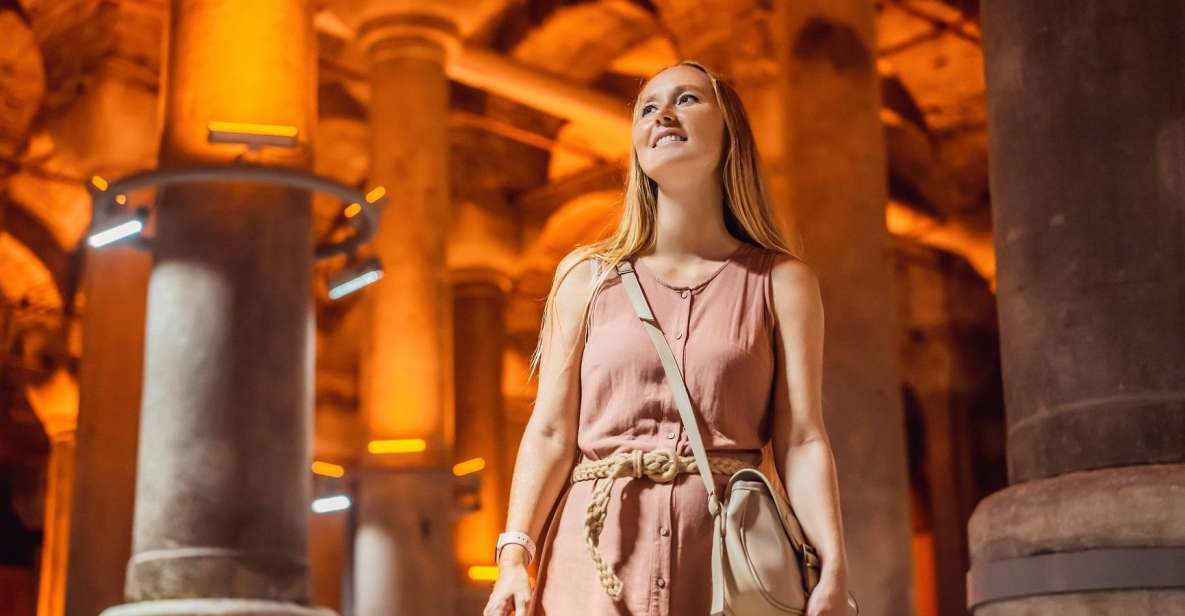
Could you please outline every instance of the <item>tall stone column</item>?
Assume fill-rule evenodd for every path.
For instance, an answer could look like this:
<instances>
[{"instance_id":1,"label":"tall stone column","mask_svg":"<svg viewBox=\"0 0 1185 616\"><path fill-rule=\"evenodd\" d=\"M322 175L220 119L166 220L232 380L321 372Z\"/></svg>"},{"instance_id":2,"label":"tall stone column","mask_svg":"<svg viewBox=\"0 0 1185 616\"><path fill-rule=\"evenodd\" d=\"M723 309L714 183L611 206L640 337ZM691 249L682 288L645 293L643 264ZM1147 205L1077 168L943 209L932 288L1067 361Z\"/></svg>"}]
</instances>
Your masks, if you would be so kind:
<instances>
[{"instance_id":1,"label":"tall stone column","mask_svg":"<svg viewBox=\"0 0 1185 616\"><path fill-rule=\"evenodd\" d=\"M875 64L874 3L863 0L794 0L781 3L784 122L783 174L788 200L778 204L783 221L795 221L802 230L806 260L819 276L826 314L823 398L825 420L836 458L849 562L850 586L865 614L913 615L909 490L901 385L898 305L885 220L887 198L885 153L880 115L879 80Z\"/></svg>"},{"instance_id":2,"label":"tall stone column","mask_svg":"<svg viewBox=\"0 0 1185 616\"><path fill-rule=\"evenodd\" d=\"M896 300L885 219L887 199L885 150L880 118L879 77L875 66L874 3L867 0L782 0L767 8L744 1L709 11L689 0L656 0L662 20L675 37L680 56L700 60L732 79L745 102L761 153L767 187L788 244L803 254L820 279L826 316L823 392L823 410L836 461L849 566L849 585L865 614L913 615L909 493L904 421L900 398L900 354Z\"/></svg>"},{"instance_id":3,"label":"tall stone column","mask_svg":"<svg viewBox=\"0 0 1185 616\"><path fill-rule=\"evenodd\" d=\"M126 604L106 610L106 615L322 615L328 612L308 607L307 525L310 496L313 342L311 219L310 195L302 191L230 182L180 185L162 191L156 211L155 259L148 288L146 344L132 555L127 567ZM244 155L244 146L207 143L207 124L213 120L289 125L298 129L299 146L290 150L265 149L248 155L255 164L307 169L312 162L310 137L315 119L316 49L310 4L301 0L266 0L254 2L175 0L170 7L161 158L162 168L229 162Z\"/></svg>"},{"instance_id":4,"label":"tall stone column","mask_svg":"<svg viewBox=\"0 0 1185 616\"><path fill-rule=\"evenodd\" d=\"M368 16L357 31L369 61L371 88L371 183L387 187L389 198L374 245L385 267L384 279L371 290L372 320L363 363L361 403L368 440L424 439L422 451L387 454L367 453L360 483L359 528L355 547L356 613L361 616L452 612L456 573L453 545L453 370L452 301L445 254L451 207L448 186L447 120L450 100L445 65L447 53L458 44L456 26L442 17L378 13Z\"/></svg>"},{"instance_id":5,"label":"tall stone column","mask_svg":"<svg viewBox=\"0 0 1185 616\"><path fill-rule=\"evenodd\" d=\"M72 490L74 479L75 438L78 412L78 383L65 368L58 368L45 383L27 387L27 397L49 438L50 445L45 504L45 520L38 597L37 616L60 616L64 614Z\"/></svg>"},{"instance_id":6,"label":"tall stone column","mask_svg":"<svg viewBox=\"0 0 1185 616\"><path fill-rule=\"evenodd\" d=\"M1185 614L1185 550L1168 548L1185 545L1185 352L1185 90L1184 7L1176 0L1159 0L1135 4L1090 0L1052 3L1000 0L982 4L988 91L991 185L995 244L998 257L998 304L1007 423L1009 487L980 502L969 525L972 568L967 578L976 616L1035 614Z\"/></svg>"},{"instance_id":7,"label":"tall stone column","mask_svg":"<svg viewBox=\"0 0 1185 616\"><path fill-rule=\"evenodd\" d=\"M480 476L480 509L466 514L458 519L455 535L457 561L463 567L494 564L492 548L496 543L498 534L505 529L510 471L505 464L506 424L504 420L502 387L503 361L506 339L505 311L510 284L509 278L495 270L470 270L458 271L454 288L457 402L456 407L456 458L458 462L480 458L485 464ZM462 614L479 614L489 596L489 584L471 584L464 594Z\"/></svg>"},{"instance_id":8,"label":"tall stone column","mask_svg":"<svg viewBox=\"0 0 1185 616\"><path fill-rule=\"evenodd\" d=\"M75 524L70 533L65 613L69 616L90 616L122 602L126 567L131 551L145 323L145 301L152 256L132 247L112 246L87 251L84 280L83 347L79 372L80 391L71 518L87 522Z\"/></svg>"}]
</instances>

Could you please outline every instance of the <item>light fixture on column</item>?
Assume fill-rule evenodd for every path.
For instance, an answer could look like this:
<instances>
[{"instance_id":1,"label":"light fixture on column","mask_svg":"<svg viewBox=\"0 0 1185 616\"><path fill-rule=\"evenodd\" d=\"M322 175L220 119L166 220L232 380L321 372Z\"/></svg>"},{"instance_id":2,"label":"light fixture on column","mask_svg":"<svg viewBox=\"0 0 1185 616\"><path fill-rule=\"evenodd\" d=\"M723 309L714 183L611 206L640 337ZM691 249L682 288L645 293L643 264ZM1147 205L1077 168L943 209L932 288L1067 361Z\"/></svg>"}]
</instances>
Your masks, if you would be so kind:
<instances>
[{"instance_id":1,"label":"light fixture on column","mask_svg":"<svg viewBox=\"0 0 1185 616\"><path fill-rule=\"evenodd\" d=\"M93 213L91 229L87 238L88 245L95 248L106 246L140 234L143 229L147 214L147 208L130 209L125 207L127 203L127 196L119 192L108 203L108 207ZM96 175L91 178L91 185L95 191L105 192L110 188L109 183L103 177Z\"/></svg>"},{"instance_id":2,"label":"light fixture on column","mask_svg":"<svg viewBox=\"0 0 1185 616\"><path fill-rule=\"evenodd\" d=\"M296 126L240 122L216 121L210 121L207 126L208 130L207 139L209 143L241 144L256 149L266 146L289 148L295 148L298 144L298 130Z\"/></svg>"},{"instance_id":3,"label":"light fixture on column","mask_svg":"<svg viewBox=\"0 0 1185 616\"><path fill-rule=\"evenodd\" d=\"M334 512L349 509L351 505L351 501L349 497L345 495L335 495L319 498L314 500L311 506L312 512L320 514Z\"/></svg>"},{"instance_id":4,"label":"light fixture on column","mask_svg":"<svg viewBox=\"0 0 1185 616\"><path fill-rule=\"evenodd\" d=\"M389 454L412 453L421 452L426 450L426 443L425 439L419 438L403 438L401 439L393 439L373 440L368 443L368 452L377 455Z\"/></svg>"},{"instance_id":5,"label":"light fixture on column","mask_svg":"<svg viewBox=\"0 0 1185 616\"><path fill-rule=\"evenodd\" d=\"M330 299L336 300L382 279L383 271L380 260L373 257L350 264L344 269L330 277L328 281L329 290L328 294Z\"/></svg>"},{"instance_id":6,"label":"light fixture on column","mask_svg":"<svg viewBox=\"0 0 1185 616\"><path fill-rule=\"evenodd\" d=\"M224 164L198 167L143 171L110 183L100 176L93 176L89 186L92 202L92 218L95 230L88 234L88 243L96 248L136 235L136 245L151 250L151 240L141 236L150 210L138 207L132 215L124 206L134 191L177 184L198 184L220 182L241 182L281 186L337 196L344 204L341 220L352 230L345 238L319 243L314 250L315 259L325 259L345 254L354 259L359 247L373 238L379 223L379 213L387 201L385 187L378 186L363 192L328 178L292 169L245 164ZM297 137L294 127L210 122L210 139L218 142L246 144L254 150L263 145L281 145ZM346 269L329 279L330 297L336 299L382 278L382 266L376 258L348 264Z\"/></svg>"}]
</instances>

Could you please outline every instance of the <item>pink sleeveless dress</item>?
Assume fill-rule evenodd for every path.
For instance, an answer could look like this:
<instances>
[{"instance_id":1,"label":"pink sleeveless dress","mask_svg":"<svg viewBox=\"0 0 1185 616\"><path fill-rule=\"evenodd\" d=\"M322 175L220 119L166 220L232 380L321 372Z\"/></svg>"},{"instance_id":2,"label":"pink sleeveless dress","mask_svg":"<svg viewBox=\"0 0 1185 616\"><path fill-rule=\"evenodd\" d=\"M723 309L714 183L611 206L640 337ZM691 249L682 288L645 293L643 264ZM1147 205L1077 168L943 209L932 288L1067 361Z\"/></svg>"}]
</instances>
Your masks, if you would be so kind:
<instances>
[{"instance_id":1,"label":"pink sleeveless dress","mask_svg":"<svg viewBox=\"0 0 1185 616\"><path fill-rule=\"evenodd\" d=\"M685 472L666 484L643 478L620 478L614 485L599 548L624 585L620 598L614 602L600 585L583 536L585 513L596 481L569 482L562 492L542 543L532 616L708 616L710 605L710 521L702 478ZM681 368L692 399L708 453L739 458L757 464L770 432L774 361L774 332L768 274L777 252L744 243L711 276L692 287L676 287L657 278L643 263L634 268L645 294ZM582 358L578 437L579 461L602 459L623 450L673 448L681 455L693 454L656 350L636 316L617 272L612 272L590 308L588 333ZM728 477L717 474L716 483L722 490Z\"/></svg>"}]
</instances>

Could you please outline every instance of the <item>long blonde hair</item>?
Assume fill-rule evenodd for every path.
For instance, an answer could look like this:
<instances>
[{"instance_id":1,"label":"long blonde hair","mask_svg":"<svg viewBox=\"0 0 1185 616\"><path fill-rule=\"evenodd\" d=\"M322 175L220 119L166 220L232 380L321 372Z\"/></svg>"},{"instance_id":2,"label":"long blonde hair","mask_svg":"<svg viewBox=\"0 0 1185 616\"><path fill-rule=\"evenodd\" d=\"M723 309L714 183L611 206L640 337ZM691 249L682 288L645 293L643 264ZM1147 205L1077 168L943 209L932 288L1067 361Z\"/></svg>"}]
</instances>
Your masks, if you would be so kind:
<instances>
[{"instance_id":1,"label":"long blonde hair","mask_svg":"<svg viewBox=\"0 0 1185 616\"><path fill-rule=\"evenodd\" d=\"M725 225L730 234L742 241L802 259L782 238L770 206L761 172L759 156L749 120L738 93L728 82L700 63L693 61L683 61L662 70L682 66L691 66L705 73L711 81L717 104L722 111L725 125L725 155L721 164ZM589 259L601 261L599 277L595 280L585 301L577 337L582 337L587 326L588 312L593 299L617 264L651 245L654 241L657 206L657 185L640 167L635 150L631 147L622 214L616 229L608 238L587 245L577 246L564 261L571 264L561 272L558 267L545 303L539 339L531 359L530 375L534 374L541 360L545 338L555 322L555 297L562 282L577 265Z\"/></svg>"}]
</instances>

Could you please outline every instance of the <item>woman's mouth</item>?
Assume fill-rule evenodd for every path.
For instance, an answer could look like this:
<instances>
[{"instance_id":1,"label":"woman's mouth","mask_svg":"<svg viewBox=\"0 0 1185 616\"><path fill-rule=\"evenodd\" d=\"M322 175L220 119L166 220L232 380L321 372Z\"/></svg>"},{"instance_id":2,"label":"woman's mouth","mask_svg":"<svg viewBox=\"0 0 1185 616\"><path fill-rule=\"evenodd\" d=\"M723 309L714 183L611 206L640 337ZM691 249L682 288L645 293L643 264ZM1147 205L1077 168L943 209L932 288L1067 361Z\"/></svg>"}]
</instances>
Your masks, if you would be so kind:
<instances>
[{"instance_id":1,"label":"woman's mouth","mask_svg":"<svg viewBox=\"0 0 1185 616\"><path fill-rule=\"evenodd\" d=\"M658 139L653 147L658 147L667 144L675 142L683 142L687 141L687 138L679 135L673 134L669 134Z\"/></svg>"}]
</instances>

